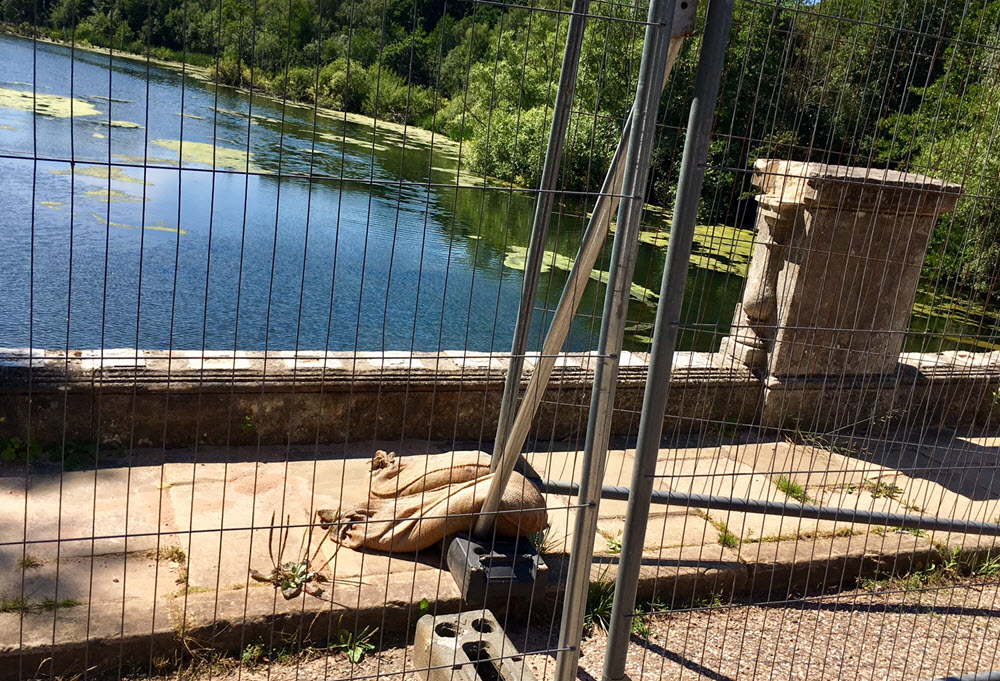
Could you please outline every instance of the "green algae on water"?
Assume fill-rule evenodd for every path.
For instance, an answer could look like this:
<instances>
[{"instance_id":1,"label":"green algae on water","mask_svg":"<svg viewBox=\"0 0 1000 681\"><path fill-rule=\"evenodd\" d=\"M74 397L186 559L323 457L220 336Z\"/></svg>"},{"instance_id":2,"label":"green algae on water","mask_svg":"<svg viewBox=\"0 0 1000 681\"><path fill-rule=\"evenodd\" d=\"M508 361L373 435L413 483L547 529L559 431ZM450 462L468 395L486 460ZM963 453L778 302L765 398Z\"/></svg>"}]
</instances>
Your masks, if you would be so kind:
<instances>
[{"instance_id":1,"label":"green algae on water","mask_svg":"<svg viewBox=\"0 0 1000 681\"><path fill-rule=\"evenodd\" d=\"M260 168L253 164L253 153L206 143L184 141L183 146L180 140L157 139L152 141L152 144L177 152L182 155L182 163L195 163L217 168L221 168L254 173L261 172Z\"/></svg>"},{"instance_id":2,"label":"green algae on water","mask_svg":"<svg viewBox=\"0 0 1000 681\"><path fill-rule=\"evenodd\" d=\"M574 259L553 251L546 250L543 254L541 272L546 273L556 269L569 272L572 268ZM524 271L526 267L527 247L513 246L505 256L504 263L507 268ZM648 288L632 282L630 290L631 297L641 302L655 302L659 295ZM606 285L609 279L609 272L600 270L595 270L589 273L589 278Z\"/></svg>"},{"instance_id":3,"label":"green algae on water","mask_svg":"<svg viewBox=\"0 0 1000 681\"><path fill-rule=\"evenodd\" d=\"M106 139L106 136L100 133L93 133L92 137L99 139Z\"/></svg>"},{"instance_id":4,"label":"green algae on water","mask_svg":"<svg viewBox=\"0 0 1000 681\"><path fill-rule=\"evenodd\" d=\"M92 116L100 113L98 109L85 100L66 96L41 93L4 88L0 88L0 108L4 108L25 111L33 111L37 114L60 118Z\"/></svg>"},{"instance_id":5,"label":"green algae on water","mask_svg":"<svg viewBox=\"0 0 1000 681\"><path fill-rule=\"evenodd\" d=\"M695 266L721 273L744 277L748 269L754 246L754 231L721 224L719 225L696 225L690 263Z\"/></svg>"},{"instance_id":6,"label":"green algae on water","mask_svg":"<svg viewBox=\"0 0 1000 681\"><path fill-rule=\"evenodd\" d=\"M179 162L174 159L169 159L154 157L139 156L120 154L113 154L114 158L118 159L127 163L143 165L161 165L178 166Z\"/></svg>"},{"instance_id":7,"label":"green algae on water","mask_svg":"<svg viewBox=\"0 0 1000 681\"><path fill-rule=\"evenodd\" d=\"M151 185L141 179L133 177L127 174L119 168L108 167L104 166L89 166L85 167L77 167L60 170L50 169L49 172L58 175L75 175L130 183Z\"/></svg>"},{"instance_id":8,"label":"green algae on water","mask_svg":"<svg viewBox=\"0 0 1000 681\"><path fill-rule=\"evenodd\" d=\"M632 281L630 288L630 296L634 299L643 303L655 303L658 298L658 293L649 288L643 286ZM609 278L609 271L604 271L596 270L591 273L591 278L596 280L603 284L607 285Z\"/></svg>"},{"instance_id":9,"label":"green algae on water","mask_svg":"<svg viewBox=\"0 0 1000 681\"><path fill-rule=\"evenodd\" d=\"M112 127L127 129L142 129L143 125L134 122L121 120L110 120L104 119L97 122L103 125L108 125Z\"/></svg>"},{"instance_id":10,"label":"green algae on water","mask_svg":"<svg viewBox=\"0 0 1000 681\"><path fill-rule=\"evenodd\" d=\"M553 251L546 250L543 255L541 270L542 273L547 273L554 269L569 271L572 267L574 260L571 258ZM526 264L527 248L519 246L512 246L504 259L504 265L511 269L522 271L526 270Z\"/></svg>"},{"instance_id":11,"label":"green algae on water","mask_svg":"<svg viewBox=\"0 0 1000 681\"><path fill-rule=\"evenodd\" d=\"M62 207L66 205L66 202L60 201L41 201L39 205L55 210L62 210Z\"/></svg>"},{"instance_id":12,"label":"green algae on water","mask_svg":"<svg viewBox=\"0 0 1000 681\"><path fill-rule=\"evenodd\" d=\"M12 132L16 132L20 130L18 127L7 124L0 124L0 130L4 130Z\"/></svg>"},{"instance_id":13,"label":"green algae on water","mask_svg":"<svg viewBox=\"0 0 1000 681\"><path fill-rule=\"evenodd\" d=\"M105 217L93 212L89 212L89 215L102 224L113 227L128 229L139 229L157 231L163 231L183 235L187 234L185 230L181 228L174 227L167 225L161 221L156 222L151 225L143 225L142 227L120 223L108 220Z\"/></svg>"},{"instance_id":14,"label":"green algae on water","mask_svg":"<svg viewBox=\"0 0 1000 681\"><path fill-rule=\"evenodd\" d=\"M118 190L108 189L97 189L99 190L86 191L85 195L93 197L97 200L107 203L141 203L150 199L133 195Z\"/></svg>"}]
</instances>

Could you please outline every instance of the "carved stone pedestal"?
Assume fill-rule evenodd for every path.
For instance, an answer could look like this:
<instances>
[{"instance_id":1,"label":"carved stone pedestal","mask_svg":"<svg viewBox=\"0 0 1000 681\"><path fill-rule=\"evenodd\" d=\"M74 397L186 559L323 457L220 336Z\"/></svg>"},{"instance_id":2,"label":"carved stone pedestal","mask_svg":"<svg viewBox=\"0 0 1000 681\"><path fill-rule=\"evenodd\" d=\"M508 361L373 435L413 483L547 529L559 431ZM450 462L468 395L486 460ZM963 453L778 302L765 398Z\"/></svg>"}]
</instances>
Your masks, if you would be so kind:
<instances>
[{"instance_id":1,"label":"carved stone pedestal","mask_svg":"<svg viewBox=\"0 0 1000 681\"><path fill-rule=\"evenodd\" d=\"M864 399L875 409L894 374L909 322L925 254L937 217L955 207L961 187L921 175L885 170L763 159L756 162L754 184L759 189L758 236L742 301L735 313L731 335L723 340L718 357L719 363L745 365L766 381L763 419L774 426L796 414L804 422L815 422L818 409L833 409L830 400L851 401L844 391L856 393L859 385L872 386L874 397ZM852 412L841 407L835 412Z\"/></svg>"}]
</instances>

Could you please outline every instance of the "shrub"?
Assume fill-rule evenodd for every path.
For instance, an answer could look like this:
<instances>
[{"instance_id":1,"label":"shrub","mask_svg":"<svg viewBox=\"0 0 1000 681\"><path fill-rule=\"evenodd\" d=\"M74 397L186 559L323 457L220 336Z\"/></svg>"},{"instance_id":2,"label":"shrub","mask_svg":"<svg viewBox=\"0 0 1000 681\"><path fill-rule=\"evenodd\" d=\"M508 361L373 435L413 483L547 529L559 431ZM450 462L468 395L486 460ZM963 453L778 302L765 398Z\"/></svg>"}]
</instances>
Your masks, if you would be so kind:
<instances>
[{"instance_id":1,"label":"shrub","mask_svg":"<svg viewBox=\"0 0 1000 681\"><path fill-rule=\"evenodd\" d=\"M367 71L361 66L353 62L349 64L346 59L339 59L322 68L320 86L321 100L325 105L336 109L353 112L360 112L368 95L369 85L369 79Z\"/></svg>"},{"instance_id":2,"label":"shrub","mask_svg":"<svg viewBox=\"0 0 1000 681\"><path fill-rule=\"evenodd\" d=\"M537 186L543 151L547 137L549 116L543 107L537 107L528 111L495 109L488 121L476 121L470 155L470 164L474 172L508 181L523 186Z\"/></svg>"}]
</instances>

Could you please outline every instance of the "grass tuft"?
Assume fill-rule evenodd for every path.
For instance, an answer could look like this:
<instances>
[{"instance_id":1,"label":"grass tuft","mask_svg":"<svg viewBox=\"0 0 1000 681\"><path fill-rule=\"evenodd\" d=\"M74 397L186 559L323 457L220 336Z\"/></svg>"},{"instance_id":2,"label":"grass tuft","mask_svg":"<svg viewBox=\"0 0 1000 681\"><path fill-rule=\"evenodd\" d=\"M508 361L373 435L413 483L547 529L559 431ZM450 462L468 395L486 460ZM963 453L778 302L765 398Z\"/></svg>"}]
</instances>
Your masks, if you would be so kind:
<instances>
[{"instance_id":1,"label":"grass tuft","mask_svg":"<svg viewBox=\"0 0 1000 681\"><path fill-rule=\"evenodd\" d=\"M60 609L80 606L82 603L74 599L68 598L57 600L49 598L45 598L39 601L34 601L29 597L16 597L12 598L0 597L0 613L8 613L33 614L45 612L54 612Z\"/></svg>"},{"instance_id":2,"label":"grass tuft","mask_svg":"<svg viewBox=\"0 0 1000 681\"><path fill-rule=\"evenodd\" d=\"M609 628L615 588L615 582L603 577L589 584L584 621L584 631L588 636L595 631L605 631Z\"/></svg>"},{"instance_id":3,"label":"grass tuft","mask_svg":"<svg viewBox=\"0 0 1000 681\"><path fill-rule=\"evenodd\" d=\"M40 568L43 564L40 559L30 554L26 554L23 558L18 561L18 567L23 570L28 570Z\"/></svg>"},{"instance_id":4,"label":"grass tuft","mask_svg":"<svg viewBox=\"0 0 1000 681\"><path fill-rule=\"evenodd\" d=\"M807 494L804 486L795 482L786 476L780 476L774 482L778 489L788 497L800 502L804 504L809 503L810 499Z\"/></svg>"},{"instance_id":5,"label":"grass tuft","mask_svg":"<svg viewBox=\"0 0 1000 681\"><path fill-rule=\"evenodd\" d=\"M729 530L727 523L723 521L719 521L716 525L718 532L718 542L723 546L729 548L738 548L741 542L738 537Z\"/></svg>"},{"instance_id":6,"label":"grass tuft","mask_svg":"<svg viewBox=\"0 0 1000 681\"><path fill-rule=\"evenodd\" d=\"M178 563L179 564L185 564L187 556L183 549L178 546L174 545L161 550L161 557L166 560Z\"/></svg>"},{"instance_id":7,"label":"grass tuft","mask_svg":"<svg viewBox=\"0 0 1000 681\"><path fill-rule=\"evenodd\" d=\"M530 535L529 539L536 552L541 555L548 555L556 552L559 543L557 537L553 536L551 529L551 525L546 525L546 527L537 533Z\"/></svg>"}]
</instances>

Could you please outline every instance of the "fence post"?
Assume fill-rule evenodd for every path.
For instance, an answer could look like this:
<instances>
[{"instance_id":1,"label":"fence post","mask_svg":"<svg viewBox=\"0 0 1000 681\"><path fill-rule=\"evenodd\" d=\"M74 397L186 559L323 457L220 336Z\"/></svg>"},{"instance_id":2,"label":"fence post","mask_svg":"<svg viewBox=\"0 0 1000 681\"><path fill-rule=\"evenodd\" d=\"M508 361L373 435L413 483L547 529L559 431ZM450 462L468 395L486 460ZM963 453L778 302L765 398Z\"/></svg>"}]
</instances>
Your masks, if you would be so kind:
<instances>
[{"instance_id":1,"label":"fence post","mask_svg":"<svg viewBox=\"0 0 1000 681\"><path fill-rule=\"evenodd\" d=\"M503 490L508 482L513 465L501 466L505 451L504 446L513 423L540 275L567 127L578 78L580 57L590 0L574 0L569 25L548 143L536 203L522 286L521 296L497 427L491 470L502 472L492 481L480 516L475 525L475 534L485 535L491 527Z\"/></svg>"},{"instance_id":2,"label":"fence post","mask_svg":"<svg viewBox=\"0 0 1000 681\"><path fill-rule=\"evenodd\" d=\"M638 248L638 237L663 81L668 59L674 12L675 0L652 0L649 8L632 117L631 135L624 160L625 172L605 298L583 457L582 482L574 525L574 538L569 563L555 672L556 681L572 681L576 678L580 655L580 647L591 569L600 496L609 441L616 382L630 292Z\"/></svg>"},{"instance_id":3,"label":"fence post","mask_svg":"<svg viewBox=\"0 0 1000 681\"><path fill-rule=\"evenodd\" d=\"M626 659L649 512L656 463L659 451L673 359L694 232L707 160L720 80L730 28L734 0L711 0L708 9L703 43L689 117L661 288L642 410L620 560L613 602L603 674L604 681L618 681L625 678Z\"/></svg>"}]
</instances>

